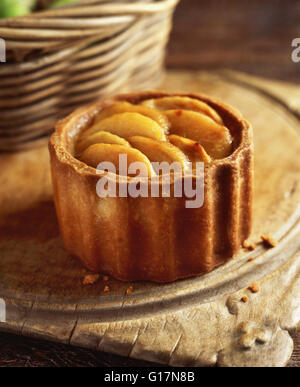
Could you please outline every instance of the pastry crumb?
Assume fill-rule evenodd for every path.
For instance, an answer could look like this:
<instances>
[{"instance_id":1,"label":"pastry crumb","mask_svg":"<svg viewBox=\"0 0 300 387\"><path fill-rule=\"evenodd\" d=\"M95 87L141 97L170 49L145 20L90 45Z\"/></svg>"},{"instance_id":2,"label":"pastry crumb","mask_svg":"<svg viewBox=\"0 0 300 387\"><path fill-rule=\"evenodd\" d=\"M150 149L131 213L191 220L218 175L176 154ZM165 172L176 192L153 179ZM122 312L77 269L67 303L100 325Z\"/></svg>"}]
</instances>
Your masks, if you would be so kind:
<instances>
[{"instance_id":1,"label":"pastry crumb","mask_svg":"<svg viewBox=\"0 0 300 387\"><path fill-rule=\"evenodd\" d=\"M109 286L106 285L104 288L104 293L106 293L110 292L110 290Z\"/></svg>"},{"instance_id":2,"label":"pastry crumb","mask_svg":"<svg viewBox=\"0 0 300 387\"><path fill-rule=\"evenodd\" d=\"M247 249L251 251L255 250L256 246L254 245L256 244L250 243L246 240L245 240L242 245L243 247L243 248Z\"/></svg>"},{"instance_id":3,"label":"pastry crumb","mask_svg":"<svg viewBox=\"0 0 300 387\"><path fill-rule=\"evenodd\" d=\"M248 262L250 262L254 261L254 258L252 257L251 256L248 260Z\"/></svg>"},{"instance_id":4,"label":"pastry crumb","mask_svg":"<svg viewBox=\"0 0 300 387\"><path fill-rule=\"evenodd\" d=\"M266 246L267 247L271 247L269 248L276 247L278 245L278 241L274 238L268 235L263 235L265 234L261 235L261 238L263 242Z\"/></svg>"},{"instance_id":5,"label":"pastry crumb","mask_svg":"<svg viewBox=\"0 0 300 387\"><path fill-rule=\"evenodd\" d=\"M255 281L247 288L253 293L258 293L260 289L259 290L259 286L257 282Z\"/></svg>"},{"instance_id":6,"label":"pastry crumb","mask_svg":"<svg viewBox=\"0 0 300 387\"><path fill-rule=\"evenodd\" d=\"M245 303L248 302L248 297L247 296L243 296L241 299L241 301Z\"/></svg>"},{"instance_id":7,"label":"pastry crumb","mask_svg":"<svg viewBox=\"0 0 300 387\"><path fill-rule=\"evenodd\" d=\"M131 286L127 288L126 291L126 295L130 295L131 294L133 290L133 286Z\"/></svg>"},{"instance_id":8,"label":"pastry crumb","mask_svg":"<svg viewBox=\"0 0 300 387\"><path fill-rule=\"evenodd\" d=\"M90 285L94 284L98 281L99 277L99 275L97 274L89 274L85 276L83 280L83 284L86 285Z\"/></svg>"},{"instance_id":9,"label":"pastry crumb","mask_svg":"<svg viewBox=\"0 0 300 387\"><path fill-rule=\"evenodd\" d=\"M109 277L105 275L104 277L103 275L103 281L108 281L109 279Z\"/></svg>"}]
</instances>

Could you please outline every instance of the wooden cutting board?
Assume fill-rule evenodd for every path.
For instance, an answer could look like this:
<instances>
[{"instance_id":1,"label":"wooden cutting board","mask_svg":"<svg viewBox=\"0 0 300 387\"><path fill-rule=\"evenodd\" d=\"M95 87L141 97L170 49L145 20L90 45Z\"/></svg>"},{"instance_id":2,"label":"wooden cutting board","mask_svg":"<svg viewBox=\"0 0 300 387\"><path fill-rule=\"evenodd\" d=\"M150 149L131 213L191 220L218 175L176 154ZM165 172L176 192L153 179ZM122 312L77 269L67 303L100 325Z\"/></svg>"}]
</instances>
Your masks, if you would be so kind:
<instances>
[{"instance_id":1,"label":"wooden cutting board","mask_svg":"<svg viewBox=\"0 0 300 387\"><path fill-rule=\"evenodd\" d=\"M106 281L100 279L95 285L83 285L82 281L86 273L80 263L65 252L59 233L52 197L47 146L18 153L0 155L0 297L5 300L7 307L6 322L0 323L0 330L57 341L170 365L277 366L286 364L292 353L293 343L289 333L299 325L300 317L300 128L296 110L300 105L300 94L294 86L273 84L267 81L263 84L257 79L231 72L213 73L181 73L173 72L168 75L163 88L169 90L182 90L197 91L216 96L237 107L254 126L255 154L255 195L253 232L250 240L258 244L254 251L242 250L235 259L206 275L163 285L143 282L123 283L110 279ZM260 242L260 234L268 234L280 240L277 248L267 249ZM252 293L247 287L254 281L258 281L259 293ZM127 296L126 289L133 285L133 292ZM248 302L241 302L242 296L247 296ZM104 292L104 286L109 286L110 292Z\"/></svg>"}]
</instances>

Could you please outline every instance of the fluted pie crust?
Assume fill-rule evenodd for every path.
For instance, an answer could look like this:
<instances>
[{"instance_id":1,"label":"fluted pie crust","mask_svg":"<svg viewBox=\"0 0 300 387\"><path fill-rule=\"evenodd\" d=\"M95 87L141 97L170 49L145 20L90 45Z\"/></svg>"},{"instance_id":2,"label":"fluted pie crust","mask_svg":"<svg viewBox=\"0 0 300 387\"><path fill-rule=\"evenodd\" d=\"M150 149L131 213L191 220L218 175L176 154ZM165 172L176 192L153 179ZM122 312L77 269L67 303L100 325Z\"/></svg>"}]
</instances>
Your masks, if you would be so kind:
<instances>
[{"instance_id":1,"label":"fluted pie crust","mask_svg":"<svg viewBox=\"0 0 300 387\"><path fill-rule=\"evenodd\" d=\"M104 273L121 280L149 280L157 282L170 282L180 278L194 276L210 271L233 257L250 234L252 214L253 174L253 151L252 128L239 112L219 101L201 94L174 94L152 91L120 95L77 110L68 117L58 123L50 139L49 145L55 202L59 224L66 249L72 255L78 257L89 270ZM231 154L223 159L215 159L205 165L204 205L199 208L185 208L186 197L143 197L134 198L130 197L98 198L95 187L100 177L94 168L76 158L76 142L81 133L92 125L95 118L103 109L119 101L126 101L135 104L145 100L179 95L192 98L206 103L220 115L224 124L230 131L233 141Z\"/></svg>"}]
</instances>

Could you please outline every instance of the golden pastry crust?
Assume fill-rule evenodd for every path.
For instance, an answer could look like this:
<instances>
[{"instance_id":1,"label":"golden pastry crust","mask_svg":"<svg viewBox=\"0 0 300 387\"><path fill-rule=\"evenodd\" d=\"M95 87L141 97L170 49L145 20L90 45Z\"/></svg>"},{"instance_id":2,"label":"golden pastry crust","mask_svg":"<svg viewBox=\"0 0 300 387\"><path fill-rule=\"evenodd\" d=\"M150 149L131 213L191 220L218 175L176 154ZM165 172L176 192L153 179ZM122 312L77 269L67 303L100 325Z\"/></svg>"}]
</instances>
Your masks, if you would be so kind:
<instances>
[{"instance_id":1,"label":"golden pastry crust","mask_svg":"<svg viewBox=\"0 0 300 387\"><path fill-rule=\"evenodd\" d=\"M69 253L80 258L84 265L90 270L104 273L121 280L149 280L157 282L170 282L180 278L198 275L209 271L232 258L250 234L252 214L253 168L253 152L252 129L248 122L235 110L221 102L209 97L198 94L165 93L153 91L154 92L140 92L117 96L77 110L68 117L58 123L49 143L55 202L61 231L66 248ZM177 96L189 97L207 104L220 115L225 126L229 129L233 139L233 151L228 157L211 161L205 165L204 205L199 208L185 208L186 197L137 197L120 197L98 198L96 191L96 185L100 177L94 168L84 163L75 157L75 145L80 133L92 125L96 116L105 108L119 101L124 101L136 104L146 100ZM110 174L110 178L116 181L117 185L121 183L128 183L130 177Z\"/></svg>"}]
</instances>

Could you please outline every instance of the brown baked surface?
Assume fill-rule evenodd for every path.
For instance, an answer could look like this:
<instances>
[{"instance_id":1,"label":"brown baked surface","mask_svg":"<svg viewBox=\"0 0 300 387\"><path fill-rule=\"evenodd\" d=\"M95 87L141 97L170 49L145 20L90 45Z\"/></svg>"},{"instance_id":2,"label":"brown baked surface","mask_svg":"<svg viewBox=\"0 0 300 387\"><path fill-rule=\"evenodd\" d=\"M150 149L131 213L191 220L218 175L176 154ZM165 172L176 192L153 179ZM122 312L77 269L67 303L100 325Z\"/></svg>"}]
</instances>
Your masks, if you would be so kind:
<instances>
[{"instance_id":1,"label":"brown baked surface","mask_svg":"<svg viewBox=\"0 0 300 387\"><path fill-rule=\"evenodd\" d=\"M90 106L79 109L70 116L58 123L49 143L56 209L61 231L67 251L80 258L84 265L92 271L105 273L122 280L150 280L158 282L169 282L181 278L205 273L232 258L250 233L253 181L253 148L251 127L237 111L217 100L198 94L170 94L156 91L127 94L104 100ZM232 139L232 152L225 158L213 159L205 164L205 182L204 205L199 208L185 208L186 197L110 198L100 199L96 193L96 186L99 176L94 168L76 158L76 146L79 136L94 123L95 117L106 107L120 101L127 101L133 104L137 104L145 100L178 95L188 97L207 103L222 119L224 126L229 129Z\"/></svg>"}]
</instances>

